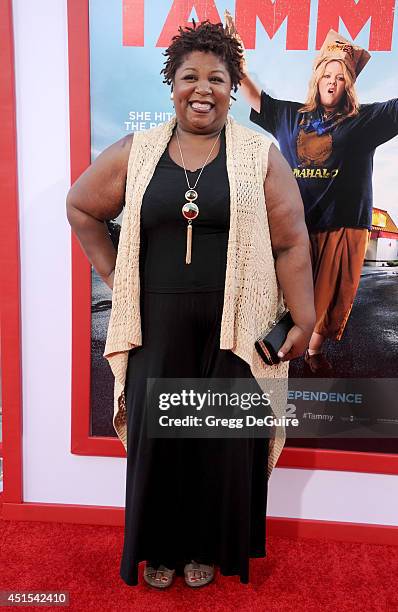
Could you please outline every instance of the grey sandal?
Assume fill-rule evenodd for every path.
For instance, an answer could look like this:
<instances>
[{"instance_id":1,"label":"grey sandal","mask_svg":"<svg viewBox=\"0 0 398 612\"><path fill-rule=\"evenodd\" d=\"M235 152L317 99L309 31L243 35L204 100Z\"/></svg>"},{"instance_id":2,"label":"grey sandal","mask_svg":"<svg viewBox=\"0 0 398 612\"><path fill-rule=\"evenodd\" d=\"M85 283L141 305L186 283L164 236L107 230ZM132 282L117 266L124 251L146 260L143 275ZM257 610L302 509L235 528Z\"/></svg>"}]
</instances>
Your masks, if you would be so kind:
<instances>
[{"instance_id":1,"label":"grey sandal","mask_svg":"<svg viewBox=\"0 0 398 612\"><path fill-rule=\"evenodd\" d=\"M168 587L172 584L175 573L175 569L170 569L163 565L161 565L157 568L147 565L144 570L143 576L146 583L153 587L162 589Z\"/></svg>"},{"instance_id":2,"label":"grey sandal","mask_svg":"<svg viewBox=\"0 0 398 612\"><path fill-rule=\"evenodd\" d=\"M191 587L200 587L210 583L214 577L214 565L208 565L196 562L195 560L192 560L191 563L185 565L184 570L184 575L186 584ZM195 576L199 572L207 574L203 577Z\"/></svg>"}]
</instances>

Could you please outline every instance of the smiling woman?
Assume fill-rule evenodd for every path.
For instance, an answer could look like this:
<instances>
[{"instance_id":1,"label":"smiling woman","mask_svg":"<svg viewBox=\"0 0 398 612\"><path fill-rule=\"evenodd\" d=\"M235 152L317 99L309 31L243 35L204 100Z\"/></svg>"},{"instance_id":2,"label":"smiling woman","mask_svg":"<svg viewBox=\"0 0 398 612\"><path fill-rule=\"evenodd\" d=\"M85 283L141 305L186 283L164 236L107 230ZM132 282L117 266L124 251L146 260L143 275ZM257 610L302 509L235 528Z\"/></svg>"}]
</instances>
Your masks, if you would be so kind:
<instances>
[{"instance_id":1,"label":"smiling woman","mask_svg":"<svg viewBox=\"0 0 398 612\"><path fill-rule=\"evenodd\" d=\"M161 71L165 77L164 82L171 86L173 101L178 122L176 130L183 150L186 150L184 161L188 170L194 171L203 164L210 142L219 134L225 123L231 99L231 90L236 91L241 77L240 66L242 52L239 44L233 39L228 40L222 28L205 22L198 28L187 28L184 32L184 36L175 36L165 54L167 58L165 68ZM181 163L182 161L175 134L169 143L169 151L172 159ZM219 146L216 145L208 161L217 156Z\"/></svg>"},{"instance_id":2,"label":"smiling woman","mask_svg":"<svg viewBox=\"0 0 398 612\"><path fill-rule=\"evenodd\" d=\"M212 53L205 53L196 51L189 54L176 71L173 81L173 101L181 133L186 132L199 131L211 137L220 131L224 124L230 101L231 79L228 71L223 61Z\"/></svg>"},{"instance_id":3,"label":"smiling woman","mask_svg":"<svg viewBox=\"0 0 398 612\"><path fill-rule=\"evenodd\" d=\"M273 440L266 438L161 439L147 437L147 418L156 408L147 393L147 378L201 378L250 379L287 378L288 360L304 352L315 320L308 239L298 188L285 160L269 139L236 123L228 114L231 93L240 84L241 45L218 24L204 23L181 29L166 51L165 80L172 88L176 116L162 126L124 138L103 152L73 186L68 196L68 217L91 262L113 290L111 314L104 354L115 377L114 427L127 452L125 532L120 574L127 585L138 585L138 563L145 559L144 581L159 589L170 585L176 573L182 574L188 587L199 587L213 581L216 564L223 575L239 575L241 582L248 582L250 557L265 557L265 524L268 478L284 446L284 427L275 428ZM266 366L255 351L255 340L284 307L285 300L295 323L281 349L283 357L279 365ZM106 234L104 220L116 216L126 201L117 255ZM284 390L272 410L281 417L287 404Z\"/></svg>"}]
</instances>

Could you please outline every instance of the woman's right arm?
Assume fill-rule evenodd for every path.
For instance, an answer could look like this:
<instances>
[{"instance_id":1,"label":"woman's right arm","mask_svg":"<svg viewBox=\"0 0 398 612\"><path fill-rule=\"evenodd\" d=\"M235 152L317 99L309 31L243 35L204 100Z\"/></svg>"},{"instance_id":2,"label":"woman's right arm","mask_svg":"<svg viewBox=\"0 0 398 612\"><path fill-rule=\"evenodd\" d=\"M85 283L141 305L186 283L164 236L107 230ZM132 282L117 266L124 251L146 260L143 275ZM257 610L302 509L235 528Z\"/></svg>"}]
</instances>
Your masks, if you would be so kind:
<instances>
[{"instance_id":1,"label":"woman's right arm","mask_svg":"<svg viewBox=\"0 0 398 612\"><path fill-rule=\"evenodd\" d=\"M261 90L250 77L247 72L246 72L240 84L240 89L246 100L250 106L252 108L258 113L260 112L261 104Z\"/></svg>"},{"instance_id":2,"label":"woman's right arm","mask_svg":"<svg viewBox=\"0 0 398 612\"><path fill-rule=\"evenodd\" d=\"M240 85L241 90L248 104L258 113L260 112L261 104L261 90L251 79L248 73L245 55L245 49L243 41L238 32L232 16L227 9L224 13L226 31L230 36L234 37L241 47L243 53L240 64L240 69L243 75Z\"/></svg>"},{"instance_id":3,"label":"woman's right arm","mask_svg":"<svg viewBox=\"0 0 398 612\"><path fill-rule=\"evenodd\" d=\"M74 183L68 193L66 201L67 218L84 252L98 274L107 285L112 289L117 252L113 245L105 221L116 218L123 209L124 203L128 161L134 134L129 134L104 150Z\"/></svg>"}]
</instances>

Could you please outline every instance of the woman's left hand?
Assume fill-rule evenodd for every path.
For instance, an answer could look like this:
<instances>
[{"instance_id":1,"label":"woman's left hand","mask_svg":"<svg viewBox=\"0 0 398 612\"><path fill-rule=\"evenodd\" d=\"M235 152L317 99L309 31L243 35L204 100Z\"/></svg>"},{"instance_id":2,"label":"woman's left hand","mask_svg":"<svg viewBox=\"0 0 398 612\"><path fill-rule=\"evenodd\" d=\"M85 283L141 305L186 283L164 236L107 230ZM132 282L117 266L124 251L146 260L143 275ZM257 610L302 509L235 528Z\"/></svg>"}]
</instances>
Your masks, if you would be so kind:
<instances>
[{"instance_id":1,"label":"woman's left hand","mask_svg":"<svg viewBox=\"0 0 398 612\"><path fill-rule=\"evenodd\" d=\"M304 208L297 182L289 165L275 145L271 144L268 157L268 167L264 185L265 197L272 248L275 260L275 268L279 284L295 325L290 330L284 343L280 349L282 353L281 360L286 361L299 357L307 348L316 324L316 315L314 301L313 276L310 253L310 244L308 232L305 222Z\"/></svg>"},{"instance_id":2,"label":"woman's left hand","mask_svg":"<svg viewBox=\"0 0 398 612\"><path fill-rule=\"evenodd\" d=\"M284 343L278 353L278 355L281 359L281 361L288 361L301 356L308 347L313 329L303 329L297 325L294 325L289 332Z\"/></svg>"}]
</instances>

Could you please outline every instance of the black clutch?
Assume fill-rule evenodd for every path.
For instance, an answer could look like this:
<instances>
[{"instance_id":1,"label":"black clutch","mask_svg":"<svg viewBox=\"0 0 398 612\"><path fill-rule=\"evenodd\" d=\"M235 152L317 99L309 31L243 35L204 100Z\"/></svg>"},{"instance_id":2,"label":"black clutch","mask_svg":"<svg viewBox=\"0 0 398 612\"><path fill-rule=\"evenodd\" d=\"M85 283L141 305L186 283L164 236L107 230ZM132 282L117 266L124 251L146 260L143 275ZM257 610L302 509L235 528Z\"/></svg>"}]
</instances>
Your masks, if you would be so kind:
<instances>
[{"instance_id":1,"label":"black clutch","mask_svg":"<svg viewBox=\"0 0 398 612\"><path fill-rule=\"evenodd\" d=\"M278 356L278 352L285 341L288 333L294 324L290 311L284 311L277 320L272 323L271 329L268 328L258 339L255 343L256 350L264 362L268 365L273 365L279 363L280 359Z\"/></svg>"}]
</instances>

